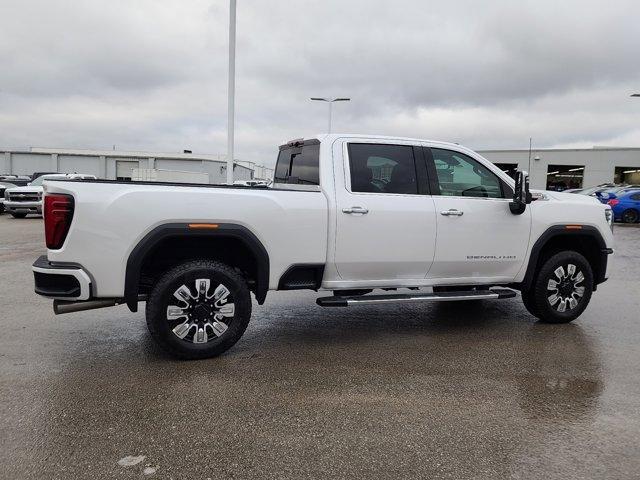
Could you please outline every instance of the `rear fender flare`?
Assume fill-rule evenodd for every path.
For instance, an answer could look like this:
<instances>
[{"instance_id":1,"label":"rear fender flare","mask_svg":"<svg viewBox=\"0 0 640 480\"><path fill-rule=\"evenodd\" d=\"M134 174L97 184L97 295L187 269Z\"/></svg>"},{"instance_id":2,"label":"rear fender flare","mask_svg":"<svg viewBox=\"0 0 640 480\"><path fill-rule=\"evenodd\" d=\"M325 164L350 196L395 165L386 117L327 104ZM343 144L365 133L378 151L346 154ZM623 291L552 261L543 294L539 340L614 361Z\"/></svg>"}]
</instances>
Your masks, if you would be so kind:
<instances>
[{"instance_id":1,"label":"rear fender flare","mask_svg":"<svg viewBox=\"0 0 640 480\"><path fill-rule=\"evenodd\" d=\"M146 256L152 249L162 241L171 237L191 237L234 238L243 243L253 254L257 261L256 269L257 273L256 284L254 293L258 303L263 305L269 288L269 259L268 252L260 241L250 230L243 226L235 224L219 224L214 228L191 228L189 223L170 223L158 226L145 235L134 248L128 257L125 276L125 283L124 298L127 305L132 312L136 312L138 307L139 282L142 266Z\"/></svg>"}]
</instances>

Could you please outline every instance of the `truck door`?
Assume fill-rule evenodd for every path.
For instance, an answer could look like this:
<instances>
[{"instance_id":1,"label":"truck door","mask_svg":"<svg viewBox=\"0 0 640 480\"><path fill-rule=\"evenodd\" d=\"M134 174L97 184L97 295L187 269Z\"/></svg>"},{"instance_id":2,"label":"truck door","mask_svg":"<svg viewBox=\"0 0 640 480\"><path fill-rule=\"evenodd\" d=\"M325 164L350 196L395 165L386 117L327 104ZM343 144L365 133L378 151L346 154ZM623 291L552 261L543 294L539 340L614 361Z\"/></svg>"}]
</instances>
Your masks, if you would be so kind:
<instances>
[{"instance_id":1,"label":"truck door","mask_svg":"<svg viewBox=\"0 0 640 480\"><path fill-rule=\"evenodd\" d=\"M343 144L338 152L334 151L334 158L338 162L342 161L342 169L336 169L337 177L344 173L344 181L336 177L336 230L335 263L339 277L343 280L378 286L402 284L402 280L423 280L433 261L436 231L436 222L433 198L427 194L426 165L421 147L406 144L364 143L360 141Z\"/></svg>"},{"instance_id":2,"label":"truck door","mask_svg":"<svg viewBox=\"0 0 640 480\"><path fill-rule=\"evenodd\" d=\"M531 209L527 208L521 216L510 213L509 204L511 195L510 188L485 165L465 154L454 150L432 148L425 150L432 194L435 204L438 230L434 263L429 273L428 278L460 280L474 279L474 283L496 281L507 282L513 280L523 265L529 242L531 225Z\"/></svg>"}]
</instances>

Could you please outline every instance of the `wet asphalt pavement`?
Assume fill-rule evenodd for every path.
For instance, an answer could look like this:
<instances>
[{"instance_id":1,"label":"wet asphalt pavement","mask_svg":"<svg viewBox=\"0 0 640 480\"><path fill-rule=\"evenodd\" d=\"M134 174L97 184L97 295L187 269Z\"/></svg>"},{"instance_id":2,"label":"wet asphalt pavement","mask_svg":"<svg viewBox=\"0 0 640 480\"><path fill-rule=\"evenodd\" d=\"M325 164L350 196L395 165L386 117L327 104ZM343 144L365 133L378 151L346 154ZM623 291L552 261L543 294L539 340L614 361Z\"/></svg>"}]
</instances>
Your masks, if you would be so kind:
<instances>
[{"instance_id":1,"label":"wet asphalt pavement","mask_svg":"<svg viewBox=\"0 0 640 480\"><path fill-rule=\"evenodd\" d=\"M271 293L264 306L255 306L252 321L242 340L221 358L187 363L169 358L150 341L142 311L133 315L125 306L54 317L50 302L33 294L31 262L44 251L41 218L15 220L3 214L0 227L0 479L147 478L202 479L235 478L512 478L519 479L638 478L640 467L640 228L616 227L617 250L610 280L601 286L583 316L569 325L543 325L534 320L517 299L438 305L386 306L323 309L315 305L316 293Z\"/></svg>"}]
</instances>

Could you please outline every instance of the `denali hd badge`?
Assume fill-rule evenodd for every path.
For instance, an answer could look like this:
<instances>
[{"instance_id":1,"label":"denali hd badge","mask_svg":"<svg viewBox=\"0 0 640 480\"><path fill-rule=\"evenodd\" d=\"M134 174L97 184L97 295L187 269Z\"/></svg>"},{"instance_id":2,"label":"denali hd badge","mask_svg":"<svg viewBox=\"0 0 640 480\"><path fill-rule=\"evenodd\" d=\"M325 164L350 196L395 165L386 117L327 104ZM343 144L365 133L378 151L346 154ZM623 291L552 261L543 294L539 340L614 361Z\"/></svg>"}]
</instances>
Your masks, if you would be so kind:
<instances>
[{"instance_id":1,"label":"denali hd badge","mask_svg":"<svg viewBox=\"0 0 640 480\"><path fill-rule=\"evenodd\" d=\"M468 255L466 256L467 260L515 260L517 256L513 255L503 255L499 256L491 255Z\"/></svg>"}]
</instances>

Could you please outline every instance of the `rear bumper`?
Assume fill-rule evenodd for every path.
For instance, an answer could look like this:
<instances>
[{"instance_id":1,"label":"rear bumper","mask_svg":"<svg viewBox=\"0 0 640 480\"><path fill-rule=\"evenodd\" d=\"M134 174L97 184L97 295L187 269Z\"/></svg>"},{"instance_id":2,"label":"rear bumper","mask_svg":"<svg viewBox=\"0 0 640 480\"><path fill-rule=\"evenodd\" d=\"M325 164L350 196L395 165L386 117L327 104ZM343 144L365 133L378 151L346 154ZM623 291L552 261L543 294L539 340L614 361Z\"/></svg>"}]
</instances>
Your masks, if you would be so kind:
<instances>
[{"instance_id":1,"label":"rear bumper","mask_svg":"<svg viewBox=\"0 0 640 480\"><path fill-rule=\"evenodd\" d=\"M23 213L42 214L42 201L28 202L20 202L5 200L4 205L5 210L10 213L12 212L17 213Z\"/></svg>"},{"instance_id":2,"label":"rear bumper","mask_svg":"<svg viewBox=\"0 0 640 480\"><path fill-rule=\"evenodd\" d=\"M52 299L75 300L88 300L91 296L91 280L89 274L79 265L53 263L48 261L47 257L44 255L38 258L31 267L34 274L35 289L35 293Z\"/></svg>"}]
</instances>

